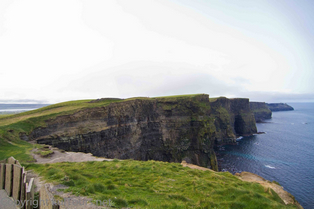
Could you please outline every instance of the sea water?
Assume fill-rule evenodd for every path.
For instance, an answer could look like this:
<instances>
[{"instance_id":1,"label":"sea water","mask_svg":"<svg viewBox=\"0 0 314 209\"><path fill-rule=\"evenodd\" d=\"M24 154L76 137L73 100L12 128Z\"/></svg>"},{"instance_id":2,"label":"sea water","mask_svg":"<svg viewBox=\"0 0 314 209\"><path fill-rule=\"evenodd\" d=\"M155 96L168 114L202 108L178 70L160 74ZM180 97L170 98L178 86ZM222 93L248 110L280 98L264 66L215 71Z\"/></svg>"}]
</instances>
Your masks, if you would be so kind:
<instances>
[{"instance_id":1,"label":"sea water","mask_svg":"<svg viewBox=\"0 0 314 209\"><path fill-rule=\"evenodd\" d=\"M296 103L291 105L296 109L293 111L277 112L273 112L272 119L265 121L267 123L260 123L256 125L259 132L265 132L265 134L260 134L249 137L242 137L238 139L238 145L227 145L220 147L216 151L220 170L227 171L234 173L244 171L255 173L270 181L274 180L278 182L289 192L294 195L297 201L306 209L314 208L314 103ZM0 113L10 113L31 110L46 106L48 104L0 104Z\"/></svg>"},{"instance_id":2,"label":"sea water","mask_svg":"<svg viewBox=\"0 0 314 209\"><path fill-rule=\"evenodd\" d=\"M0 104L0 114L10 114L23 112L32 110L40 108L49 105L47 104Z\"/></svg>"},{"instance_id":3,"label":"sea water","mask_svg":"<svg viewBox=\"0 0 314 209\"><path fill-rule=\"evenodd\" d=\"M295 110L291 111L273 112L272 119L267 120L263 123L256 124L259 132L265 132L265 134L260 134L248 137L244 137L238 140L237 145L227 145L220 147L216 150L220 170L234 173L244 171L255 173L271 181L277 181L283 186L285 190L292 194L301 205L306 209L314 208L314 103L291 103Z\"/></svg>"}]
</instances>

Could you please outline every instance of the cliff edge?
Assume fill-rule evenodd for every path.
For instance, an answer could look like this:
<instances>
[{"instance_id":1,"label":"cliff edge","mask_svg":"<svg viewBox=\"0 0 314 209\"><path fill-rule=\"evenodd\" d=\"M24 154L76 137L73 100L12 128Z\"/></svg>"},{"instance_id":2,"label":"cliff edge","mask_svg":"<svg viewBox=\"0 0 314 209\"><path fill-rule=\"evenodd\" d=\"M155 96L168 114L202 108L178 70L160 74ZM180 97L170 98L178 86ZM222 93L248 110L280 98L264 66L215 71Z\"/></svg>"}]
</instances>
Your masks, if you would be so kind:
<instances>
[{"instance_id":1,"label":"cliff edge","mask_svg":"<svg viewBox=\"0 0 314 209\"><path fill-rule=\"evenodd\" d=\"M262 122L266 119L271 119L272 115L272 111L269 109L268 105L264 102L250 102L250 107L251 111L253 111L256 122Z\"/></svg>"},{"instance_id":2,"label":"cliff edge","mask_svg":"<svg viewBox=\"0 0 314 209\"><path fill-rule=\"evenodd\" d=\"M267 103L268 108L272 111L290 111L295 109L289 105L285 103Z\"/></svg>"},{"instance_id":3,"label":"cliff edge","mask_svg":"<svg viewBox=\"0 0 314 209\"><path fill-rule=\"evenodd\" d=\"M80 109L72 114L64 115L45 120L45 125L34 129L29 133L21 134L21 139L34 140L38 143L51 145L67 151L91 153L96 156L110 158L144 160L155 160L171 162L180 162L184 160L190 163L217 170L217 161L213 148L215 144L235 142L238 135L249 135L257 133L254 116L250 109L248 99L232 99L222 98L209 99L209 95L203 94L201 95L189 95L153 98L137 98L117 101L104 106ZM93 104L107 99L93 100Z\"/></svg>"}]
</instances>

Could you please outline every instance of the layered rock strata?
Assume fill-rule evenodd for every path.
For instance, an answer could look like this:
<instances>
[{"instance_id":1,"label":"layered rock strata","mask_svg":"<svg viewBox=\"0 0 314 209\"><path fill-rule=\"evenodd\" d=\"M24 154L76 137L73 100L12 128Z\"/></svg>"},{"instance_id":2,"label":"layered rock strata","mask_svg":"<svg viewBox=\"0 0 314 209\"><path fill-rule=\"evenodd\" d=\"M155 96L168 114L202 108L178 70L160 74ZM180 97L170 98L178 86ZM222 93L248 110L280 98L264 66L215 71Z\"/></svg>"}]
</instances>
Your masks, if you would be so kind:
<instances>
[{"instance_id":1,"label":"layered rock strata","mask_svg":"<svg viewBox=\"0 0 314 209\"><path fill-rule=\"evenodd\" d=\"M67 151L91 153L96 156L110 158L144 160L156 160L172 162L180 162L184 160L190 163L217 170L217 161L213 148L215 144L235 142L237 135L250 135L257 132L253 113L250 110L248 99L236 99L218 98L209 100L209 95L204 95L152 98L144 98L129 100L123 100L100 107L83 109L73 114L60 116L46 121L46 126L34 129L27 137L31 140L35 140L39 143L51 145Z\"/></svg>"},{"instance_id":2,"label":"layered rock strata","mask_svg":"<svg viewBox=\"0 0 314 209\"><path fill-rule=\"evenodd\" d=\"M251 111L253 111L256 123L257 122L262 122L266 119L271 119L272 115L272 111L270 110L265 102L250 102L250 107Z\"/></svg>"}]
</instances>

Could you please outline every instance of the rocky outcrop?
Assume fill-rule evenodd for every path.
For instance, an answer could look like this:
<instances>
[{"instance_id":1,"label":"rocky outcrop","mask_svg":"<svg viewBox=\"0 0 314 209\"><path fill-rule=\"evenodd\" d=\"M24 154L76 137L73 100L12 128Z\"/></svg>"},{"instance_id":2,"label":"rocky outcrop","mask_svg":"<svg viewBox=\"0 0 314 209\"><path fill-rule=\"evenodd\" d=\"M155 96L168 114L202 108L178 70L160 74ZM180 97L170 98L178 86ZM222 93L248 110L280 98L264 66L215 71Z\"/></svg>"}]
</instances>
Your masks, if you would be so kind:
<instances>
[{"instance_id":1,"label":"rocky outcrop","mask_svg":"<svg viewBox=\"0 0 314 209\"><path fill-rule=\"evenodd\" d=\"M238 98L232 99L228 99L224 97L219 98L210 100L211 111L212 109L211 115L215 117L215 121L216 131L214 135L217 144L226 143L231 143L236 142L236 138L239 136L250 135L257 132L254 116L250 109L249 104L249 99Z\"/></svg>"},{"instance_id":2,"label":"rocky outcrop","mask_svg":"<svg viewBox=\"0 0 314 209\"><path fill-rule=\"evenodd\" d=\"M250 102L250 107L251 111L253 111L256 123L257 122L262 122L266 119L271 119L272 115L272 111L270 110L265 102Z\"/></svg>"},{"instance_id":3,"label":"rocky outcrop","mask_svg":"<svg viewBox=\"0 0 314 209\"><path fill-rule=\"evenodd\" d=\"M285 103L267 103L267 105L271 111L290 111L295 109L289 105Z\"/></svg>"},{"instance_id":4,"label":"rocky outcrop","mask_svg":"<svg viewBox=\"0 0 314 209\"><path fill-rule=\"evenodd\" d=\"M144 98L129 100L122 100L105 106L83 109L73 114L60 116L46 121L46 126L37 128L28 135L29 140L35 140L39 143L51 145L67 151L76 151L90 153L94 155L109 158L144 160L156 160L172 162L180 162L184 160L190 163L217 170L217 161L213 148L216 143L235 142L237 135L250 135L257 132L253 113L249 110L249 99L236 99L218 98L209 100L209 95L196 95L192 96L152 98Z\"/></svg>"}]
</instances>

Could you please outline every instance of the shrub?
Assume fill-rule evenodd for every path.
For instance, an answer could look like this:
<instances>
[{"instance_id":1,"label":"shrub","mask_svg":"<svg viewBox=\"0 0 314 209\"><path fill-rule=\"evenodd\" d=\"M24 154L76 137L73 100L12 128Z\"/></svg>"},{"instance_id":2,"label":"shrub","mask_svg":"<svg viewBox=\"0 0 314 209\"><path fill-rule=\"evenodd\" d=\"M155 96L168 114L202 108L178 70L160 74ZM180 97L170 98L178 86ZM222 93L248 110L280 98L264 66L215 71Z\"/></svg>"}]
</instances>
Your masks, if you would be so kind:
<instances>
[{"instance_id":1,"label":"shrub","mask_svg":"<svg viewBox=\"0 0 314 209\"><path fill-rule=\"evenodd\" d=\"M103 192L105 190L105 186L100 183L94 183L93 186L95 190L95 191L99 192Z\"/></svg>"},{"instance_id":2,"label":"shrub","mask_svg":"<svg viewBox=\"0 0 314 209\"><path fill-rule=\"evenodd\" d=\"M124 207L128 207L128 202L126 200L119 198L115 199L112 200L114 204L114 206L119 208Z\"/></svg>"}]
</instances>

